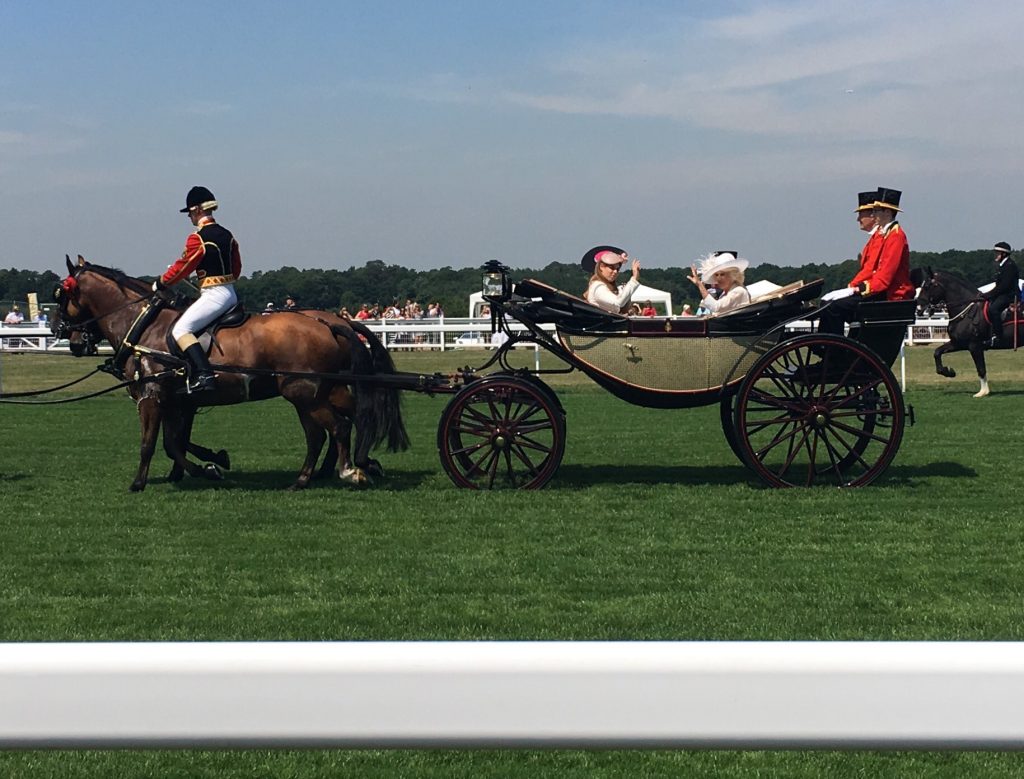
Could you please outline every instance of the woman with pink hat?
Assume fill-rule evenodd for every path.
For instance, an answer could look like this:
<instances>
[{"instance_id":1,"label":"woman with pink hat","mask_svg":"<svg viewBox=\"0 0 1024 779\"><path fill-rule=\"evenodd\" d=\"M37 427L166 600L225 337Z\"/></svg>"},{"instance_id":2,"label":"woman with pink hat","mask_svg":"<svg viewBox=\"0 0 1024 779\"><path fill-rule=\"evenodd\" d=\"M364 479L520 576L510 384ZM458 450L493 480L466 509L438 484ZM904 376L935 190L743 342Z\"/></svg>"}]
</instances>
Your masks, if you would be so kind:
<instances>
[{"instance_id":1,"label":"woman with pink hat","mask_svg":"<svg viewBox=\"0 0 1024 779\"><path fill-rule=\"evenodd\" d=\"M697 286L701 299L701 306L713 315L721 314L751 302L750 296L744 285L744 273L748 265L748 260L737 257L737 253L733 251L717 251L702 260L699 274L696 265L691 265L691 275L687 278ZM712 285L720 291L717 298L711 295L706 285Z\"/></svg>"},{"instance_id":2,"label":"woman with pink hat","mask_svg":"<svg viewBox=\"0 0 1024 779\"><path fill-rule=\"evenodd\" d=\"M633 295L639 286L640 262L634 259L632 266L632 278L620 288L615 284L623 264L628 261L628 254L622 249L612 246L597 246L588 251L582 259L581 264L584 269L592 274L584 298L592 304L612 313L622 313L629 305Z\"/></svg>"}]
</instances>

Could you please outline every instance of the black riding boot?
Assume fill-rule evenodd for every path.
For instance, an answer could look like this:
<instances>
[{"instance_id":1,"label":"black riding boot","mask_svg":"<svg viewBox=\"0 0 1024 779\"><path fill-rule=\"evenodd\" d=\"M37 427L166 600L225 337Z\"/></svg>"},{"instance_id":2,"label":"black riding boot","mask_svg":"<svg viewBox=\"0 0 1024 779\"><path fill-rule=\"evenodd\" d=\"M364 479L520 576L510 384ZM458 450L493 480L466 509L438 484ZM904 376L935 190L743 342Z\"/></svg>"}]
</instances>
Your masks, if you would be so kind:
<instances>
[{"instance_id":1,"label":"black riding boot","mask_svg":"<svg viewBox=\"0 0 1024 779\"><path fill-rule=\"evenodd\" d=\"M204 350L199 343L194 343L184 350L184 354L187 361L188 376L187 383L187 391L191 393L215 390L216 386L215 376Z\"/></svg>"}]
</instances>

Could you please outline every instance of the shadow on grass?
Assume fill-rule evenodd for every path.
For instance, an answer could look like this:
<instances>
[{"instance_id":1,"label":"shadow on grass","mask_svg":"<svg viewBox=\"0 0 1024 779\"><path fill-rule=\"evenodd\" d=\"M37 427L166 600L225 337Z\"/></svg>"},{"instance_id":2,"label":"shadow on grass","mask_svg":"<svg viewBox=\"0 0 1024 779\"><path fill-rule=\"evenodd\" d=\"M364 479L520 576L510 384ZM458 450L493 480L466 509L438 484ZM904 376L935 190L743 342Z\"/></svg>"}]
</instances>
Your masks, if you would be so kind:
<instances>
[{"instance_id":1,"label":"shadow on grass","mask_svg":"<svg viewBox=\"0 0 1024 779\"><path fill-rule=\"evenodd\" d=\"M765 484L750 470L741 466L687 466L619 465L604 464L600 465L563 465L556 474L557 486L576 488L590 485L611 484L643 484L658 485L678 483L709 486L718 485L731 486L745 482L753 487L773 488ZM875 484L896 484L913 485L923 479L946 478L979 478L976 471L960 463L945 461L918 465L891 465Z\"/></svg>"},{"instance_id":2,"label":"shadow on grass","mask_svg":"<svg viewBox=\"0 0 1024 779\"><path fill-rule=\"evenodd\" d=\"M917 465L891 465L877 483L887 483L900 482L909 484L921 479L936 478L978 478L977 470L956 462L944 461Z\"/></svg>"},{"instance_id":3,"label":"shadow on grass","mask_svg":"<svg viewBox=\"0 0 1024 779\"><path fill-rule=\"evenodd\" d=\"M268 491L285 491L295 482L297 471L279 469L263 471L231 471L225 473L225 478L220 481L206 479L202 477L187 477L173 485L164 477L150 479L149 485L170 485L182 491L223 490ZM366 489L372 490L376 488L391 491L404 491L418 488L426 481L435 477L437 472L422 470L388 470L383 478L375 478L373 484ZM337 490L354 490L359 489L342 482L336 475L328 478L314 479L304 491Z\"/></svg>"},{"instance_id":4,"label":"shadow on grass","mask_svg":"<svg viewBox=\"0 0 1024 779\"><path fill-rule=\"evenodd\" d=\"M555 476L559 485L575 487L602 484L646 484L655 485L677 483L712 485L733 485L745 481L758 481L749 470L741 466L689 466L627 465L626 464L562 465Z\"/></svg>"}]
</instances>

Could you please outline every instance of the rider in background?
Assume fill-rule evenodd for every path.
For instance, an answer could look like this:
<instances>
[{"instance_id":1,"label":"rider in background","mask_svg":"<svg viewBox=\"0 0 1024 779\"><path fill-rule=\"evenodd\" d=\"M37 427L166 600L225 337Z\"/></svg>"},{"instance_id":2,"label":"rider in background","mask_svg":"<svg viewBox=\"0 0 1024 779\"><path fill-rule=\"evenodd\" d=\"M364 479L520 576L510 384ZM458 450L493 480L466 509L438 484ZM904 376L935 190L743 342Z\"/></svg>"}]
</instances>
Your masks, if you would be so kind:
<instances>
[{"instance_id":1,"label":"rider in background","mask_svg":"<svg viewBox=\"0 0 1024 779\"><path fill-rule=\"evenodd\" d=\"M628 255L624 250L611 246L599 246L591 249L582 257L581 266L592 274L584 298L590 303L610 312L617 314L628 308L633 295L639 286L640 262L634 259L632 266L632 278L619 289L616 283L621 267L628 259Z\"/></svg>"},{"instance_id":2,"label":"rider in background","mask_svg":"<svg viewBox=\"0 0 1024 779\"><path fill-rule=\"evenodd\" d=\"M872 211L877 223L877 229L863 249L860 271L846 288L828 293L820 299L830 305L822 307L819 322L819 332L843 334L845 323L857 320L858 303L868 300L902 300L914 298L915 290L910 280L909 246L906 234L895 218L899 208L901 191L879 187Z\"/></svg>"},{"instance_id":3,"label":"rider in background","mask_svg":"<svg viewBox=\"0 0 1024 779\"><path fill-rule=\"evenodd\" d=\"M209 188L196 186L189 190L182 213L187 213L196 231L188 236L183 253L153 285L154 292L158 292L186 278L195 270L199 283L200 295L177 320L171 330L174 339L185 355L189 374L187 384L187 392L201 392L215 389L215 377L207 357L195 334L238 303L234 285L241 272L241 259L238 245L231 232L215 222L212 215L219 205Z\"/></svg>"},{"instance_id":4,"label":"rider in background","mask_svg":"<svg viewBox=\"0 0 1024 779\"><path fill-rule=\"evenodd\" d=\"M687 278L696 285L701 298L701 307L713 315L721 314L751 302L751 298L744 284L745 277L744 273L749 261L738 257L735 251L717 251L702 261L699 274L696 265L691 265L691 275ZM710 293L708 287L710 283L720 292L717 298Z\"/></svg>"},{"instance_id":5,"label":"rider in background","mask_svg":"<svg viewBox=\"0 0 1024 779\"><path fill-rule=\"evenodd\" d=\"M981 298L989 302L989 319L992 323L992 336L989 344L990 348L997 348L1002 345L1002 316L1007 307L1019 296L1019 271L1017 266L1011 258L1012 249L1007 242L998 242L993 246L994 254L994 260L997 265L994 288L982 294Z\"/></svg>"}]
</instances>

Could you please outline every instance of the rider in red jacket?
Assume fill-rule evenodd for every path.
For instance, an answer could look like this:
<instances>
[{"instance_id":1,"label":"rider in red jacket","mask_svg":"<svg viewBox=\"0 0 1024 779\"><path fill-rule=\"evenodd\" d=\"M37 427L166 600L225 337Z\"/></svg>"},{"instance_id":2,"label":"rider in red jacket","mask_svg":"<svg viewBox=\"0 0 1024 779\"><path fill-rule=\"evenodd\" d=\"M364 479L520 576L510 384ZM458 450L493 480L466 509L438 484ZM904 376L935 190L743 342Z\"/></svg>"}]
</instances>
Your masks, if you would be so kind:
<instances>
[{"instance_id":1,"label":"rider in red jacket","mask_svg":"<svg viewBox=\"0 0 1024 779\"><path fill-rule=\"evenodd\" d=\"M187 392L215 390L215 376L207 357L195 335L238 303L234 285L241 272L241 260L237 242L229 231L215 221L212 214L219 206L211 191L204 187L194 187L187 193L186 206L180 211L188 214L196 230L188 236L183 254L154 283L153 288L155 292L185 279L194 271L199 279L200 295L173 325L171 333L186 358L188 370Z\"/></svg>"}]
</instances>

